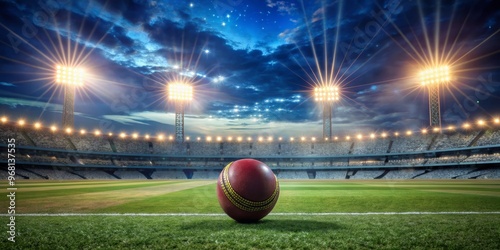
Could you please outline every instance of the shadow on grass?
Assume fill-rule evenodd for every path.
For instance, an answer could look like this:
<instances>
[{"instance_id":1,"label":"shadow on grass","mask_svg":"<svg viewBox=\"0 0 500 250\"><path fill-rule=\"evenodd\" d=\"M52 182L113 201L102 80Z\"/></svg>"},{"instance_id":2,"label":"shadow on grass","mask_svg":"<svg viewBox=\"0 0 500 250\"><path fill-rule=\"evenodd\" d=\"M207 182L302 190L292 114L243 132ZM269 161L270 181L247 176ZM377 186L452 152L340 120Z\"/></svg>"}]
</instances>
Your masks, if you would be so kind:
<instances>
[{"instance_id":1,"label":"shadow on grass","mask_svg":"<svg viewBox=\"0 0 500 250\"><path fill-rule=\"evenodd\" d=\"M230 219L221 219L219 220L206 220L189 222L182 225L180 229L184 230L201 229L221 231L228 230L233 230L237 229L241 230L247 229L270 230L282 232L293 232L316 231L337 230L343 228L338 224L333 222L329 222L313 220L304 220L296 219L298 220L282 219L266 219L253 223L239 223Z\"/></svg>"}]
</instances>

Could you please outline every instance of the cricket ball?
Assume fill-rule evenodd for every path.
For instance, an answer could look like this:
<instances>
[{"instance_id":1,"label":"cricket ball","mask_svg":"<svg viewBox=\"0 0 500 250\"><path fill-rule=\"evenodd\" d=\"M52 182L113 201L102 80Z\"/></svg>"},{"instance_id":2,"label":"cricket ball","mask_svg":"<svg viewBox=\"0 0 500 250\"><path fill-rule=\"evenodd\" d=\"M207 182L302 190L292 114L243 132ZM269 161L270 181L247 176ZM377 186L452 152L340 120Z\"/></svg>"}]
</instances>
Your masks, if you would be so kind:
<instances>
[{"instance_id":1,"label":"cricket ball","mask_svg":"<svg viewBox=\"0 0 500 250\"><path fill-rule=\"evenodd\" d=\"M219 176L217 184L217 194L219 203L226 214L233 219L241 223L255 222L261 219L271 212L278 199L279 193L279 183L277 178L269 167L264 163L254 159L241 159L230 163L224 168Z\"/></svg>"}]
</instances>

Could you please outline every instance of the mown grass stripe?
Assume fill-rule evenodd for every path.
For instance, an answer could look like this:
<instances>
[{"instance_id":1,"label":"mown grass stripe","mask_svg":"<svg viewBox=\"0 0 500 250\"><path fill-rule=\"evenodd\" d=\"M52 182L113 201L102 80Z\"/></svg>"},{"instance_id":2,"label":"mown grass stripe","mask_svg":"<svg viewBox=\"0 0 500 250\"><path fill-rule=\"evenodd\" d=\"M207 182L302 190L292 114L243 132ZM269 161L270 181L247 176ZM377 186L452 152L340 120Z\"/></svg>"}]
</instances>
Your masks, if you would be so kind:
<instances>
[{"instance_id":1,"label":"mown grass stripe","mask_svg":"<svg viewBox=\"0 0 500 250\"><path fill-rule=\"evenodd\" d=\"M481 212L479 211L455 211L457 212L449 211L436 212L416 211L411 212L338 212L316 213L272 213L268 216L355 216L378 215L477 215L500 214L500 211ZM25 214L17 214L14 216L41 217L60 217L83 216L182 216L188 217L191 216L224 216L227 214L219 213L149 213L27 213ZM0 214L0 216L13 216L9 214Z\"/></svg>"}]
</instances>

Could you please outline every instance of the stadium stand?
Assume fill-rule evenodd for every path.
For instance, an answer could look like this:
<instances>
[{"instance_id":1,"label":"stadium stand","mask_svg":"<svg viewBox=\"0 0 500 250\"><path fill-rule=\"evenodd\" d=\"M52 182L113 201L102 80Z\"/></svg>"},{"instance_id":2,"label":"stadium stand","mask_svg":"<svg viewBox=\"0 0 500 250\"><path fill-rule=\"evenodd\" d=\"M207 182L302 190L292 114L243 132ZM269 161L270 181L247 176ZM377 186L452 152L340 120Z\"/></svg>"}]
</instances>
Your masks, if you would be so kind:
<instances>
[{"instance_id":1,"label":"stadium stand","mask_svg":"<svg viewBox=\"0 0 500 250\"><path fill-rule=\"evenodd\" d=\"M5 123L0 125L0 161L3 166L0 170L0 176L5 177L7 172L7 150L8 138L16 138L16 163L18 167L16 173L22 179L168 179L216 179L222 168L232 161L248 157L259 159L267 164L283 179L411 179L456 179L499 178L500 168L500 129L496 127L487 127L477 130L446 131L437 133L391 136L366 139L341 139L329 141L300 140L290 141L216 141L187 141L179 144L170 139L162 140L103 135L51 131L47 129L34 129L27 125L23 127Z\"/></svg>"},{"instance_id":2,"label":"stadium stand","mask_svg":"<svg viewBox=\"0 0 500 250\"><path fill-rule=\"evenodd\" d=\"M116 152L123 153L130 153L137 154L135 153L144 154L150 154L152 151L152 145L151 143L151 148L147 141L131 139L117 139L119 138L112 140L112 142L115 146L116 150Z\"/></svg>"},{"instance_id":3,"label":"stadium stand","mask_svg":"<svg viewBox=\"0 0 500 250\"><path fill-rule=\"evenodd\" d=\"M97 152L113 152L112 148L111 148L109 140L105 137L101 136L75 136L70 139L71 141L78 151Z\"/></svg>"}]
</instances>

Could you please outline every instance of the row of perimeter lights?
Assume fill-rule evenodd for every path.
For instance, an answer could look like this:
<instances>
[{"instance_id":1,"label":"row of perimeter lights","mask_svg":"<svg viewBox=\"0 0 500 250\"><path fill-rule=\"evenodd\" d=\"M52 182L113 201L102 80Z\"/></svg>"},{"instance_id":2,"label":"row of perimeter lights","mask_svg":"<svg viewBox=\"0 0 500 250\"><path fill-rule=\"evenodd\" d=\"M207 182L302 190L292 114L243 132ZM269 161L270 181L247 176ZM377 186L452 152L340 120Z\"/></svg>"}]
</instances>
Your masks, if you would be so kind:
<instances>
[{"instance_id":1,"label":"row of perimeter lights","mask_svg":"<svg viewBox=\"0 0 500 250\"><path fill-rule=\"evenodd\" d=\"M367 136L362 134L358 134L355 136L345 136L343 139L347 141L354 139L361 140L367 138L373 139L380 138L386 138L392 135L396 137L403 135L410 136L416 133L411 130L402 133L398 132L390 133L384 132L378 135L373 133ZM212 141L220 142L225 141L230 142L234 141L238 142L249 141L253 141L253 137L233 136L224 137L220 136L213 137L211 136L206 136L204 141L209 142L214 142ZM101 136L106 134L99 130L89 131L82 129L78 131L71 128L67 128L63 130L67 134L79 133L80 135L93 134L96 136ZM455 131L460 128L460 127L448 126L447 128L441 129L436 127L430 130L428 129L421 129L420 134L437 133L444 131ZM162 141L167 140L172 141L175 139L173 135L166 136L161 134L154 136L147 134L142 137L148 140L153 138ZM108 136L116 136L123 139L128 138L137 139L141 138L141 136L137 133L128 134L123 132L115 135L109 131ZM303 142L309 139L314 142L322 139L314 137L308 138L303 136L301 137L289 137L288 141L299 141ZM271 142L275 140L275 138L271 136L266 137L260 136L255 141L262 142ZM483 127L489 124L484 120L478 120L476 123L477 127ZM35 130L39 130L44 128L40 122L36 122L32 125ZM464 123L461 128L465 130L472 129L474 126L470 123ZM24 127L28 125L24 119L20 119L17 122L17 126ZM490 123L496 126L500 126L500 118L494 118ZM47 128L54 133L58 131L59 129L55 124ZM8 118L4 116L0 118L1 123L5 125L8 121ZM332 138L335 142L343 138L337 136ZM195 137L194 141L202 141L202 137ZM284 141L284 137L278 137L277 141ZM191 138L188 135L185 140L190 142ZM330 138L324 138L324 141L328 141Z\"/></svg>"}]
</instances>

